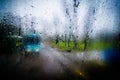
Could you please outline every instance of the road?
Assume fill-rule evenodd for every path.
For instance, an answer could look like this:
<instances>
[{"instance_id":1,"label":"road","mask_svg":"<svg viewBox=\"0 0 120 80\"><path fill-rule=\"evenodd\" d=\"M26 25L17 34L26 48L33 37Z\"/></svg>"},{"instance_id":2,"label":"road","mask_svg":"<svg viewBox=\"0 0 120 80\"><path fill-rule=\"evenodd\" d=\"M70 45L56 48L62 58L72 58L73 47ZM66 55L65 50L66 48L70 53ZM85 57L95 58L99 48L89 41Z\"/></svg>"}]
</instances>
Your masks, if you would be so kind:
<instances>
[{"instance_id":1,"label":"road","mask_svg":"<svg viewBox=\"0 0 120 80\"><path fill-rule=\"evenodd\" d=\"M18 52L17 54L13 54L9 56L0 56L0 61L1 69L0 67L1 73L1 74L7 76L7 78L15 78L16 80L15 76L17 76L17 79L25 79L48 80L82 80L89 80L89 76L91 76L87 73L87 69L90 64L86 63L89 61L89 62L95 60L99 62L97 62L100 66L102 63L102 59L101 55L96 54L96 53L91 55L87 54L87 51L85 56L83 52L79 53L73 53L61 52L56 49L51 47L45 43L42 43L42 47L40 51L39 55L37 55L27 56L27 57L23 55Z\"/></svg>"}]
</instances>

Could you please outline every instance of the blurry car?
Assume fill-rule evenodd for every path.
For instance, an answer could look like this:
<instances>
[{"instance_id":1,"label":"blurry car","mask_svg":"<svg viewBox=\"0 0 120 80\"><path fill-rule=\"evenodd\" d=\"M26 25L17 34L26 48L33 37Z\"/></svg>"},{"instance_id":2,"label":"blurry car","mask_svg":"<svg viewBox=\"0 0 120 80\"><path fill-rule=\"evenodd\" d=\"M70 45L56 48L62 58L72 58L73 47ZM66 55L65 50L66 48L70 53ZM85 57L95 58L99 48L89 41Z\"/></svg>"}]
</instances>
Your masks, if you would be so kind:
<instances>
[{"instance_id":1,"label":"blurry car","mask_svg":"<svg viewBox=\"0 0 120 80\"><path fill-rule=\"evenodd\" d=\"M41 38L39 34L34 33L30 33L24 36L24 43L25 55L34 55L39 54L39 52L41 48Z\"/></svg>"}]
</instances>

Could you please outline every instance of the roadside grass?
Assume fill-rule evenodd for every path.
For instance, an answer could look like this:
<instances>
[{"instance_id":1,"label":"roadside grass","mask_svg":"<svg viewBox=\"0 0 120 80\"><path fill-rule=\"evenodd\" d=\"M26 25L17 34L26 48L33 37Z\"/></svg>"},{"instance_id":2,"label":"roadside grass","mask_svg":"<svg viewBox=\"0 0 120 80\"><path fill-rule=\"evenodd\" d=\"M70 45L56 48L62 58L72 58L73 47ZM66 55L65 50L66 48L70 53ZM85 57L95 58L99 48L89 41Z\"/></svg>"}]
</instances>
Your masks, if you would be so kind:
<instances>
[{"instance_id":1,"label":"roadside grass","mask_svg":"<svg viewBox=\"0 0 120 80\"><path fill-rule=\"evenodd\" d=\"M112 47L113 44L110 42L104 42L100 41L97 41L89 43L87 48L89 49L87 50L104 50L104 49Z\"/></svg>"},{"instance_id":2,"label":"roadside grass","mask_svg":"<svg viewBox=\"0 0 120 80\"><path fill-rule=\"evenodd\" d=\"M62 42L64 41L59 41L56 45L55 41L51 41L50 44L52 47L57 48L62 51L68 51L66 52L77 51L84 51L84 47L85 45L83 41L77 41L77 45L75 46L74 42L70 41L72 42L69 42L69 45L67 41L65 42L66 41ZM112 46L112 43L108 42L96 41L92 42L91 42L87 44L87 48L86 49L87 51L96 50L102 50L108 48Z\"/></svg>"}]
</instances>

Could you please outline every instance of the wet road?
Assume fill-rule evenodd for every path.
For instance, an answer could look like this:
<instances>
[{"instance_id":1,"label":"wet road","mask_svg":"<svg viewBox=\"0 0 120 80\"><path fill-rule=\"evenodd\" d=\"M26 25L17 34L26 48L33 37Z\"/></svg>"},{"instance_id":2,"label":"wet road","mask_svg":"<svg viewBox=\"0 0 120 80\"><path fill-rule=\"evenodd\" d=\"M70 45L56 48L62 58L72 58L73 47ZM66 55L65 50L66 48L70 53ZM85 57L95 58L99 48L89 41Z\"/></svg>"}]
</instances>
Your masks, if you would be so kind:
<instances>
[{"instance_id":1,"label":"wet road","mask_svg":"<svg viewBox=\"0 0 120 80\"><path fill-rule=\"evenodd\" d=\"M10 55L11 56L0 56L0 67L1 73L0 71L1 76L7 76L3 78L9 78L14 79L12 78L19 79L24 79L41 80L89 80L92 78L90 78L92 75L93 78L94 74L94 73L91 74L91 71L95 70L94 69L98 69L97 71L101 73L104 71L103 67L101 72L101 70L98 66L104 66L103 62L102 61L102 55L100 55L100 52L87 52L73 53L61 52L54 48L53 48L46 44L42 44L42 47L39 54L37 55L27 56L27 57L19 53ZM94 64L97 65L97 68L95 67L90 67L94 65ZM100 77L98 73L98 78ZM14 77L17 76L17 78ZM90 54L91 53L93 54Z\"/></svg>"}]
</instances>

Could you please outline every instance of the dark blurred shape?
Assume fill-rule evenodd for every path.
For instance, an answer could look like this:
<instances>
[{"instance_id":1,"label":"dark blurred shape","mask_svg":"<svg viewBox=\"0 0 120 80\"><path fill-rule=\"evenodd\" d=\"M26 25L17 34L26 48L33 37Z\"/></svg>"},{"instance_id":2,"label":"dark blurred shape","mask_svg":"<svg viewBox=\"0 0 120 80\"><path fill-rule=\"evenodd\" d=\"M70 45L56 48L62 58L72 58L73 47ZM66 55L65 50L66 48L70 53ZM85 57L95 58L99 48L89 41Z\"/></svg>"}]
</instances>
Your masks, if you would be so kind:
<instances>
[{"instance_id":1,"label":"dark blurred shape","mask_svg":"<svg viewBox=\"0 0 120 80\"><path fill-rule=\"evenodd\" d=\"M116 36L113 42L113 46L111 48L105 49L103 54L104 54L105 61L107 65L106 69L104 70L104 74L107 79L120 79L119 76L119 74L118 74L120 71L120 43L119 45L120 38L120 34L118 34L117 37Z\"/></svg>"},{"instance_id":2,"label":"dark blurred shape","mask_svg":"<svg viewBox=\"0 0 120 80\"><path fill-rule=\"evenodd\" d=\"M116 64L120 64L120 49L118 48L110 48L105 50L104 49L104 53L105 61L109 64L114 64L115 65Z\"/></svg>"},{"instance_id":3,"label":"dark blurred shape","mask_svg":"<svg viewBox=\"0 0 120 80\"><path fill-rule=\"evenodd\" d=\"M15 53L17 48L16 43L17 45L18 36L22 35L21 32L22 31L19 24L20 24L20 20L19 22L20 18L19 16L15 16L13 13L9 12L5 13L4 14L4 15L0 22L0 54L8 54L6 55L10 54Z\"/></svg>"}]
</instances>

